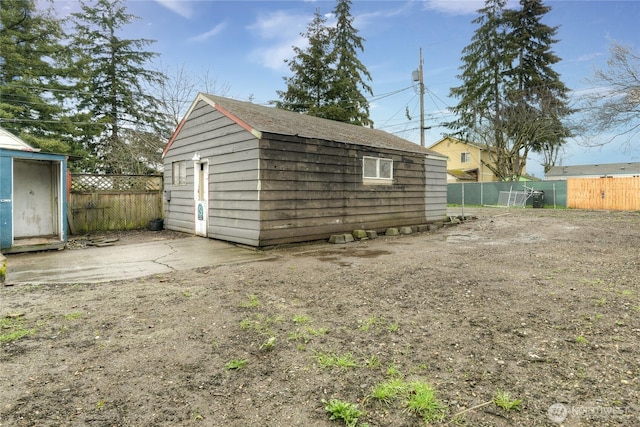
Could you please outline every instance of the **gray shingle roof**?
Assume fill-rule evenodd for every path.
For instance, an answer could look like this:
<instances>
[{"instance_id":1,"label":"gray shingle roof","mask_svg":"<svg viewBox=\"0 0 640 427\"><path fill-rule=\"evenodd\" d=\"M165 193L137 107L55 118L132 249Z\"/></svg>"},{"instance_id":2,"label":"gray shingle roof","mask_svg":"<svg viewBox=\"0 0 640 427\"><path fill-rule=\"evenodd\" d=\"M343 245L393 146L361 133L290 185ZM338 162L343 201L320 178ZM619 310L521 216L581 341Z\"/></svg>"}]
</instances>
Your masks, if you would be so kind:
<instances>
[{"instance_id":1,"label":"gray shingle roof","mask_svg":"<svg viewBox=\"0 0 640 427\"><path fill-rule=\"evenodd\" d=\"M586 165L564 166L554 166L544 175L548 178L562 176L594 176L617 175L640 175L640 162L616 163L602 164Z\"/></svg>"},{"instance_id":2,"label":"gray shingle roof","mask_svg":"<svg viewBox=\"0 0 640 427\"><path fill-rule=\"evenodd\" d=\"M332 141L381 148L433 155L441 158L442 155L419 145L383 131L311 116L294 112L206 94L199 94L205 99L234 115L252 128L262 133L269 133Z\"/></svg>"}]
</instances>

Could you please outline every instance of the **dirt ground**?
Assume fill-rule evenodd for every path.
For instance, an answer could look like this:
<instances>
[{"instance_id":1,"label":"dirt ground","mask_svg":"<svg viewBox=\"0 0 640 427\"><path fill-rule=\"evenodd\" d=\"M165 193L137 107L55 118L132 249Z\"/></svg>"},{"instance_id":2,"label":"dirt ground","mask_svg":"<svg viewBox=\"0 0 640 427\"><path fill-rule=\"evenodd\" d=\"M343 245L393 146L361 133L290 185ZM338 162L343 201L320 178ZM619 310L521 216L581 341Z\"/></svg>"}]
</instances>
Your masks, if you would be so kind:
<instances>
[{"instance_id":1,"label":"dirt ground","mask_svg":"<svg viewBox=\"0 0 640 427\"><path fill-rule=\"evenodd\" d=\"M333 398L357 405L361 412L357 426L416 426L433 425L500 426L640 426L640 213L537 209L465 209L478 218L432 232L356 242L345 245L311 244L271 249L277 260L204 269L104 284L20 285L0 288L0 426L340 426L346 422L332 419L325 408ZM409 402L419 391L403 391L385 401L373 396L375 386L394 384L429 384L435 392L431 419ZM145 231L122 236L120 244L145 238ZM502 396L502 407L493 401Z\"/></svg>"}]
</instances>

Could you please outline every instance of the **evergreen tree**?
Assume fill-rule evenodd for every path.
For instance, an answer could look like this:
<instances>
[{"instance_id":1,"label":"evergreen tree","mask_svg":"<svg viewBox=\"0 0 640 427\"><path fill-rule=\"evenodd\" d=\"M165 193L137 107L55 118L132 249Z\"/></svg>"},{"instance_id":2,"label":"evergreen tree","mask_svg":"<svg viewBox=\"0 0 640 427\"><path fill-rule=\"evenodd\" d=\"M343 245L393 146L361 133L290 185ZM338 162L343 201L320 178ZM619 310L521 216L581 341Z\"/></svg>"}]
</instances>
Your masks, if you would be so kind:
<instances>
[{"instance_id":1,"label":"evergreen tree","mask_svg":"<svg viewBox=\"0 0 640 427\"><path fill-rule=\"evenodd\" d=\"M331 66L334 61L330 51L331 31L326 25L326 18L321 15L319 10L315 10L313 19L307 28L306 32L301 34L308 42L308 46L304 49L294 46L295 57L291 60L286 60L294 76L284 79L287 85L287 91L276 91L281 100L276 102L276 107L288 110L326 118L331 89L331 84L334 80L335 71Z\"/></svg>"},{"instance_id":2,"label":"evergreen tree","mask_svg":"<svg viewBox=\"0 0 640 427\"><path fill-rule=\"evenodd\" d=\"M0 9L0 94L0 125L32 145L45 151L67 153L72 149L65 141L64 135L71 131L70 123L65 119L61 100L68 95L61 76L66 74L59 64L60 55L65 51L61 43L63 32L59 21L51 16L48 11L37 12L35 0L3 0Z\"/></svg>"},{"instance_id":3,"label":"evergreen tree","mask_svg":"<svg viewBox=\"0 0 640 427\"><path fill-rule=\"evenodd\" d=\"M301 34L308 42L307 48L294 47L295 57L287 62L293 75L285 80L288 88L284 91L277 91L280 100L275 102L277 107L338 121L360 125L371 126L372 122L369 118L369 104L363 93L373 94L371 88L366 84L365 79L371 79L369 72L357 57L357 50L363 51L363 38L358 35L358 30L353 27L353 18L350 12L351 0L338 0L334 13L337 19L336 28L331 28L326 25L326 20L317 9L314 18L307 28L306 32Z\"/></svg>"},{"instance_id":4,"label":"evergreen tree","mask_svg":"<svg viewBox=\"0 0 640 427\"><path fill-rule=\"evenodd\" d=\"M545 172L554 166L558 154L567 137L571 136L570 131L561 121L573 111L567 106L568 90L552 66L561 60L551 50L556 40L557 27L549 27L540 21L552 8L543 5L541 0L520 0L520 10L509 10L505 12L505 19L509 29L509 42L517 52L512 70L508 75L512 83L508 97L514 110L513 126L515 131L510 134L515 146L520 146L522 150L514 154L521 154L525 161L529 150L543 154L545 159ZM520 162L520 158L515 159Z\"/></svg>"},{"instance_id":5,"label":"evergreen tree","mask_svg":"<svg viewBox=\"0 0 640 427\"><path fill-rule=\"evenodd\" d=\"M358 35L358 30L353 27L353 18L350 12L351 0L338 0L334 13L337 19L335 30L333 36L333 50L336 60L335 80L331 92L332 102L335 106L331 119L359 125L370 126L374 123L369 118L369 103L362 92L373 95L372 88L365 83L365 78L371 81L371 76L366 68L357 57L357 50L364 51L363 38Z\"/></svg>"},{"instance_id":6,"label":"evergreen tree","mask_svg":"<svg viewBox=\"0 0 640 427\"><path fill-rule=\"evenodd\" d=\"M486 0L485 7L479 10L480 16L472 22L479 25L470 44L463 51L461 74L462 85L451 89L451 95L461 100L452 110L459 118L447 125L459 136L486 144L495 164L487 166L502 180L516 180L522 175L529 151L536 151L545 154L547 166L552 165L565 138L571 134L561 122L571 111L567 105L567 89L551 66L560 60L551 50L557 29L541 24L541 18L551 9L538 0L521 0L519 10L504 10L506 0Z\"/></svg>"},{"instance_id":7,"label":"evergreen tree","mask_svg":"<svg viewBox=\"0 0 640 427\"><path fill-rule=\"evenodd\" d=\"M507 0L487 0L484 7L478 11L479 16L471 22L478 25L470 44L463 49L461 73L458 77L463 84L450 90L451 96L461 99L452 110L457 116L457 120L447 124L459 137L482 143L492 148L493 165L488 165L497 177L502 178L508 174L508 160L506 156L507 142L502 125L504 118L504 76L507 72L511 62L504 44L504 29L502 13Z\"/></svg>"},{"instance_id":8,"label":"evergreen tree","mask_svg":"<svg viewBox=\"0 0 640 427\"><path fill-rule=\"evenodd\" d=\"M72 43L75 48L73 58L76 65L74 77L78 79L77 92L79 101L77 106L79 113L87 117L92 125L84 127L87 138L85 145L92 154L96 165L85 164L85 168L94 168L98 171L110 173L141 173L152 172L160 163L161 150L169 131L167 118L158 110L158 101L146 92L146 86L160 81L163 77L161 73L144 67L158 54L143 50L155 41L144 39L126 39L119 37L118 31L138 18L128 13L123 0L97 0L93 6L81 1L81 12L72 14L75 31Z\"/></svg>"}]
</instances>

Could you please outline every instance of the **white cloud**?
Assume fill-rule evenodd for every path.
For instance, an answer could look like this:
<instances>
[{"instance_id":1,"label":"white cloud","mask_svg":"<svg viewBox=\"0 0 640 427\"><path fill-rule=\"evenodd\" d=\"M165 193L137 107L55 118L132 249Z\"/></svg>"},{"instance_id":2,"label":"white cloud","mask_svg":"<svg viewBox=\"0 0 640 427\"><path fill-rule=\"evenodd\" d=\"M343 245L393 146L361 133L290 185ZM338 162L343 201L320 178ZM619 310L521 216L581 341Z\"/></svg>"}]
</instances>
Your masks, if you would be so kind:
<instances>
[{"instance_id":1,"label":"white cloud","mask_svg":"<svg viewBox=\"0 0 640 427\"><path fill-rule=\"evenodd\" d=\"M185 18L190 18L193 13L189 0L154 0L159 4L173 12Z\"/></svg>"},{"instance_id":2,"label":"white cloud","mask_svg":"<svg viewBox=\"0 0 640 427\"><path fill-rule=\"evenodd\" d=\"M575 61L576 62L589 62L594 60L595 59L604 55L602 52L594 52L596 53L591 53L582 55L578 57Z\"/></svg>"},{"instance_id":3,"label":"white cloud","mask_svg":"<svg viewBox=\"0 0 640 427\"><path fill-rule=\"evenodd\" d=\"M189 38L189 41L201 42L205 41L214 36L220 33L227 25L224 21L223 23L218 24L210 30L206 32L193 37Z\"/></svg>"},{"instance_id":4,"label":"white cloud","mask_svg":"<svg viewBox=\"0 0 640 427\"><path fill-rule=\"evenodd\" d=\"M485 6L485 0L425 0L424 5L425 9L433 10L444 13L454 15L464 15L475 14L477 11ZM506 7L509 8L517 7L517 0L508 0Z\"/></svg>"},{"instance_id":5,"label":"white cloud","mask_svg":"<svg viewBox=\"0 0 640 427\"><path fill-rule=\"evenodd\" d=\"M267 68L275 70L282 70L287 68L284 61L293 57L293 51L292 46L297 46L303 49L306 45L306 40L299 34L305 31L306 27L313 17L311 15L290 13L286 11L276 11L266 15L262 15L252 24L247 27L250 31L259 37L263 41L262 46L253 49L250 54L251 60Z\"/></svg>"}]
</instances>

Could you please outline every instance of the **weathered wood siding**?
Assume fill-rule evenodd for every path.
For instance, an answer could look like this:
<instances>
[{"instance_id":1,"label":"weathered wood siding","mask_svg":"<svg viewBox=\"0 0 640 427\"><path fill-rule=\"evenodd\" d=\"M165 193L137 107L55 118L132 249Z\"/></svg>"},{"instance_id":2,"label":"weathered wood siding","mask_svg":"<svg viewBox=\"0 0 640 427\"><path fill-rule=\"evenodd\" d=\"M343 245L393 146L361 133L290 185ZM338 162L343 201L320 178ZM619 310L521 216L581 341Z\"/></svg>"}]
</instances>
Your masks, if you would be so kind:
<instances>
[{"instance_id":1,"label":"weathered wood siding","mask_svg":"<svg viewBox=\"0 0 640 427\"><path fill-rule=\"evenodd\" d=\"M164 159L164 168L165 190L170 191L170 201L166 201L164 206L165 228L190 233L195 232L194 169L193 155L198 152L202 160L209 160L209 212L208 237L257 246L258 242L260 222L259 213L259 176L258 143L257 138L204 102L200 102L189 117ZM172 185L172 162L185 160L187 167L187 180L185 185Z\"/></svg>"},{"instance_id":2,"label":"weathered wood siding","mask_svg":"<svg viewBox=\"0 0 640 427\"><path fill-rule=\"evenodd\" d=\"M429 156L424 160L425 168L425 181L426 221L430 222L442 220L447 215L447 165L446 160Z\"/></svg>"},{"instance_id":3,"label":"weathered wood siding","mask_svg":"<svg viewBox=\"0 0 640 427\"><path fill-rule=\"evenodd\" d=\"M435 218L446 209L446 178L442 178L438 186L435 181L438 176L442 177L445 162L435 167L430 176L431 190L425 191L425 161L422 155L340 143L272 135L263 137L260 143L261 149L260 167L262 188L260 200L260 217L261 221L260 246L265 246L290 242L324 239L332 234L361 229L384 231L387 227L422 224L430 217ZM393 185L363 185L362 162L363 156L380 157L393 159ZM426 200L432 189L436 195L432 211L426 212L430 202Z\"/></svg>"},{"instance_id":4,"label":"weathered wood siding","mask_svg":"<svg viewBox=\"0 0 640 427\"><path fill-rule=\"evenodd\" d=\"M640 177L626 177L622 178L571 178L567 180L567 207L579 209L627 210L640 210Z\"/></svg>"}]
</instances>

